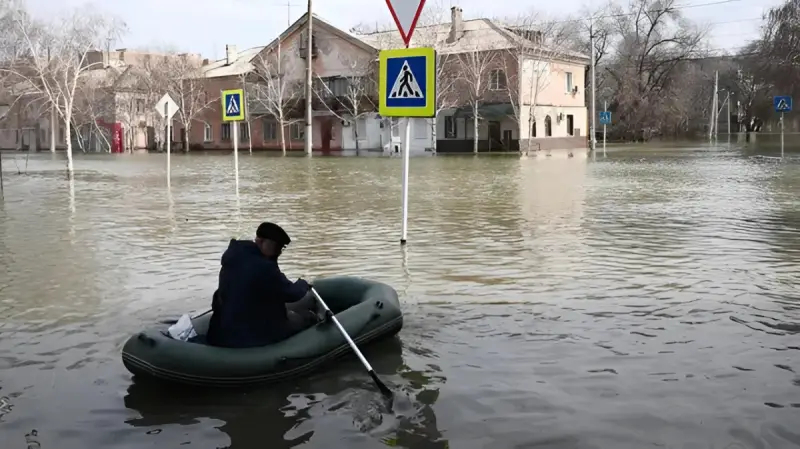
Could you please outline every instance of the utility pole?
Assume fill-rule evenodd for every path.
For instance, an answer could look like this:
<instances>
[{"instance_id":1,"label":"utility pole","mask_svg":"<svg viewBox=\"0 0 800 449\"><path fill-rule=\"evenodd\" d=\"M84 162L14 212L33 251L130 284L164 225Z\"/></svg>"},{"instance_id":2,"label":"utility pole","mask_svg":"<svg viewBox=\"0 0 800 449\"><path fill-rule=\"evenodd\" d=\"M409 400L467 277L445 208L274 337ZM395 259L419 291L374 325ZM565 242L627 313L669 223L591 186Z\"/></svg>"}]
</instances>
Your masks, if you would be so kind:
<instances>
[{"instance_id":1,"label":"utility pole","mask_svg":"<svg viewBox=\"0 0 800 449\"><path fill-rule=\"evenodd\" d=\"M590 142L590 148L593 153L596 148L596 137L595 133L596 129L596 85L595 62L595 49L593 27L593 17L590 20L590 28L591 66L591 111L590 134L591 137Z\"/></svg>"},{"instance_id":2,"label":"utility pole","mask_svg":"<svg viewBox=\"0 0 800 449\"><path fill-rule=\"evenodd\" d=\"M709 124L708 137L710 141L713 139L714 135L716 117L717 105L717 100L718 78L718 72L715 72L715 79L714 90L712 94L711 116Z\"/></svg>"},{"instance_id":3,"label":"utility pole","mask_svg":"<svg viewBox=\"0 0 800 449\"><path fill-rule=\"evenodd\" d=\"M727 100L726 98L727 106L727 130L729 139L730 139L731 131L731 114L730 110L731 102L731 93L732 92L728 91Z\"/></svg>"},{"instance_id":4,"label":"utility pole","mask_svg":"<svg viewBox=\"0 0 800 449\"><path fill-rule=\"evenodd\" d=\"M714 139L717 140L718 130L718 115L719 113L718 108L719 106L718 101L719 99L718 71L715 71L715 79L714 96L713 100L714 104L714 121L713 125L714 133Z\"/></svg>"},{"instance_id":5,"label":"utility pole","mask_svg":"<svg viewBox=\"0 0 800 449\"><path fill-rule=\"evenodd\" d=\"M312 33L313 29L312 24L313 20L312 13L312 0L308 0L307 13L307 56L306 101L306 115L305 138L305 152L309 158L312 154L313 131L312 124L312 68L312 43L313 45Z\"/></svg>"}]
</instances>

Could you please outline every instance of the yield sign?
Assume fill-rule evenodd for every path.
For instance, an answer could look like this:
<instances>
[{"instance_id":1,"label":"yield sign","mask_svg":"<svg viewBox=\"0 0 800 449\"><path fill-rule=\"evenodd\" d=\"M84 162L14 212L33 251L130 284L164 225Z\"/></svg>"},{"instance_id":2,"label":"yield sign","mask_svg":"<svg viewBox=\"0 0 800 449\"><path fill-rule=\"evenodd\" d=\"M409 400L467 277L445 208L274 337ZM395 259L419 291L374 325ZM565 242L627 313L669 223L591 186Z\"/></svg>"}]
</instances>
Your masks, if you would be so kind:
<instances>
[{"instance_id":1,"label":"yield sign","mask_svg":"<svg viewBox=\"0 0 800 449\"><path fill-rule=\"evenodd\" d=\"M409 46L412 36L426 0L385 0L390 11L406 47Z\"/></svg>"}]
</instances>

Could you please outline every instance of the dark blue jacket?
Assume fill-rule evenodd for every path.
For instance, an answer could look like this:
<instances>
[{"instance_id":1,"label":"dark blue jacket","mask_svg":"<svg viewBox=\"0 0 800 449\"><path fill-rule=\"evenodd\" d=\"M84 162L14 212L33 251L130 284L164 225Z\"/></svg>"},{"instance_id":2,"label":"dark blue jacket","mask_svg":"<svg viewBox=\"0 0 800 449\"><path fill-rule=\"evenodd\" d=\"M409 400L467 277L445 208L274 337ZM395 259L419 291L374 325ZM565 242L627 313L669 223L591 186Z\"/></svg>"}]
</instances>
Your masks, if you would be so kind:
<instances>
[{"instance_id":1,"label":"dark blue jacket","mask_svg":"<svg viewBox=\"0 0 800 449\"><path fill-rule=\"evenodd\" d=\"M231 240L228 248L222 256L218 290L215 294L212 304L213 313L210 323L207 339L210 345L237 348L263 346L283 340L289 336L287 317L286 304L302 299L311 287L302 279L292 283L281 271L276 260L271 260L265 257L254 242L242 240Z\"/></svg>"}]
</instances>

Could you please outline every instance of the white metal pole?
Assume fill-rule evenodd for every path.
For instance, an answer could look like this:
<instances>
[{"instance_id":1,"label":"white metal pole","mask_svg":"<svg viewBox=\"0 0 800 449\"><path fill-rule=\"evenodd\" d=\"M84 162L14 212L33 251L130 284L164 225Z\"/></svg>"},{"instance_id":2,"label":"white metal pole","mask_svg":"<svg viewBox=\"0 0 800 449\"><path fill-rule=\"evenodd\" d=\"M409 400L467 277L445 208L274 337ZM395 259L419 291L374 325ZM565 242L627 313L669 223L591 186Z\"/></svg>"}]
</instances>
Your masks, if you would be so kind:
<instances>
[{"instance_id":1,"label":"white metal pole","mask_svg":"<svg viewBox=\"0 0 800 449\"><path fill-rule=\"evenodd\" d=\"M604 158L606 155L606 125L604 122L603 127L603 152ZM604 101L604 112L608 112L607 105L607 101Z\"/></svg>"},{"instance_id":2,"label":"white metal pole","mask_svg":"<svg viewBox=\"0 0 800 449\"><path fill-rule=\"evenodd\" d=\"M307 50L306 59L307 67L305 92L306 90L306 112L305 139L305 153L310 157L313 152L312 146L313 138L313 128L312 124L313 120L312 109L312 90L313 80L312 76L313 60L312 43L313 45L312 24L312 0L308 0L307 7Z\"/></svg>"},{"instance_id":3,"label":"white metal pole","mask_svg":"<svg viewBox=\"0 0 800 449\"><path fill-rule=\"evenodd\" d=\"M402 246L407 243L407 238L408 203L408 180L410 151L410 145L412 121L413 120L407 117L404 143L403 158L402 185L402 233L400 242Z\"/></svg>"},{"instance_id":4,"label":"white metal pole","mask_svg":"<svg viewBox=\"0 0 800 449\"><path fill-rule=\"evenodd\" d=\"M238 149L238 133L239 121L230 122L232 126L233 140L234 160L235 180L237 196L239 191L239 172Z\"/></svg>"},{"instance_id":5,"label":"white metal pole","mask_svg":"<svg viewBox=\"0 0 800 449\"><path fill-rule=\"evenodd\" d=\"M727 131L730 138L731 130L731 121L730 116L731 118L730 107L731 94L729 90L728 95L726 100L727 104Z\"/></svg>"},{"instance_id":6,"label":"white metal pole","mask_svg":"<svg viewBox=\"0 0 800 449\"><path fill-rule=\"evenodd\" d=\"M784 114L782 111L780 120L781 124L781 157L783 160L784 156L784 128L785 130Z\"/></svg>"},{"instance_id":7,"label":"white metal pole","mask_svg":"<svg viewBox=\"0 0 800 449\"><path fill-rule=\"evenodd\" d=\"M714 116L713 123L713 135L716 141L718 130L718 75L718 71L715 71L715 81L714 94L713 105L714 103L713 112Z\"/></svg>"},{"instance_id":8,"label":"white metal pole","mask_svg":"<svg viewBox=\"0 0 800 449\"><path fill-rule=\"evenodd\" d=\"M166 129L166 136L167 166L167 186L169 190L171 183L171 118L169 108L169 102L165 102L165 115L167 124Z\"/></svg>"},{"instance_id":9,"label":"white metal pole","mask_svg":"<svg viewBox=\"0 0 800 449\"><path fill-rule=\"evenodd\" d=\"M593 25L593 17L590 21L590 30L591 64L591 116L592 114L590 129L590 133L591 137L590 142L590 147L593 152L596 148L596 93L595 52Z\"/></svg>"}]
</instances>

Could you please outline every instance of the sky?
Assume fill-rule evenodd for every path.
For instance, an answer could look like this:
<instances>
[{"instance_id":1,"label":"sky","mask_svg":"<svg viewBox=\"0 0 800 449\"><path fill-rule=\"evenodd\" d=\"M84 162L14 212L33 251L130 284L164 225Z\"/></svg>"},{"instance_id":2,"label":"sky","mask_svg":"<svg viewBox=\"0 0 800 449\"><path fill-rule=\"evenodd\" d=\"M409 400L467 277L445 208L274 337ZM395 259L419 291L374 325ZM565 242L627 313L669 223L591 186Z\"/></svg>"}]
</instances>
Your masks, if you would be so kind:
<instances>
[{"instance_id":1,"label":"sky","mask_svg":"<svg viewBox=\"0 0 800 449\"><path fill-rule=\"evenodd\" d=\"M307 10L306 0L96 0L89 2L78 0L26 0L33 15L44 19L87 4L92 5L94 10L112 14L120 18L127 24L128 30L121 42L113 44L115 48L170 48L200 54L213 60L224 57L226 44L233 44L242 49L266 44L285 29L289 20L294 21ZM697 22L712 25L711 44L713 48L735 50L757 36L761 17L766 9L781 4L784 0L731 0L727 3L704 5L724 0L678 0L680 5L690 6L682 10L687 17ZM554 18L576 13L586 7L595 8L605 4L608 0L560 0L553 2L538 0L509 0L490 2L483 0L440 0L446 7L456 5L461 7L465 18L514 16L532 11ZM392 25L393 21L384 0L314 0L314 13L336 26L345 30L360 23Z\"/></svg>"}]
</instances>

